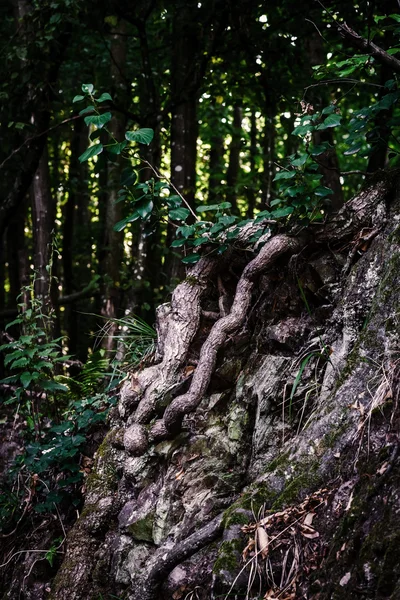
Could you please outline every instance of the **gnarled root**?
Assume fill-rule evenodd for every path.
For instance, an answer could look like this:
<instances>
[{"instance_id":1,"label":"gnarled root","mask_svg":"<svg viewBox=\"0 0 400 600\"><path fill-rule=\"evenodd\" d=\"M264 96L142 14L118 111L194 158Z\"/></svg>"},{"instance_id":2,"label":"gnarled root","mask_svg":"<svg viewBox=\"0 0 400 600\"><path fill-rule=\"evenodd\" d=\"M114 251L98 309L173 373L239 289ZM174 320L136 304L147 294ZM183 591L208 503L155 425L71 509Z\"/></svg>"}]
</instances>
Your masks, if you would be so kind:
<instances>
[{"instance_id":1,"label":"gnarled root","mask_svg":"<svg viewBox=\"0 0 400 600\"><path fill-rule=\"evenodd\" d=\"M182 541L178 542L172 549L166 549L160 548L156 564L151 571L145 584L143 591L141 591L140 600L157 600L159 597L159 590L160 586L167 576L175 567L207 545L214 541L221 534L223 527L223 512L203 527Z\"/></svg>"},{"instance_id":2,"label":"gnarled root","mask_svg":"<svg viewBox=\"0 0 400 600\"><path fill-rule=\"evenodd\" d=\"M297 253L304 247L305 239L300 237L291 237L287 235L277 235L269 240L254 259L246 266L238 283L232 307L229 314L219 319L212 328L210 333L201 350L199 362L194 374L189 391L173 400L169 407L165 411L163 419L157 421L150 431L149 437L151 441L157 441L179 431L183 417L196 409L208 387L216 363L218 351L224 344L228 336L237 330L244 322L250 306L252 293L255 279L281 256L286 253ZM154 412L155 405L154 394L154 387L161 385L157 381L146 390L145 395L139 406L134 418L136 422L132 430L127 437L128 444L127 449L131 454L140 454L148 446L144 441L145 431L143 425L138 428L139 423L143 424L150 419ZM166 353L173 351L167 345L178 339L176 330L172 337L167 334L164 349L164 359L160 366L161 375ZM200 312L199 294L196 294L197 308L195 313ZM186 314L191 312L192 306L186 306ZM176 288L175 299L180 293L180 289ZM135 444L135 437L138 441L137 448ZM199 323L196 319L196 328ZM185 345L189 343L186 338ZM190 339L194 337L194 331Z\"/></svg>"}]
</instances>

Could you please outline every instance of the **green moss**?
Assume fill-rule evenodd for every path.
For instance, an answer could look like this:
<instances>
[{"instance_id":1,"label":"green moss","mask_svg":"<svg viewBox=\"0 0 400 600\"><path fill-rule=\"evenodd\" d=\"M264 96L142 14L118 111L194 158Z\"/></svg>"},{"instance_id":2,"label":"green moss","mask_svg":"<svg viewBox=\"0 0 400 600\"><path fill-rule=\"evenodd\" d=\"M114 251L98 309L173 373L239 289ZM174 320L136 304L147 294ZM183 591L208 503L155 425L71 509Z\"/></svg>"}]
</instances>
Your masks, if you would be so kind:
<instances>
[{"instance_id":1,"label":"green moss","mask_svg":"<svg viewBox=\"0 0 400 600\"><path fill-rule=\"evenodd\" d=\"M266 472L271 472L269 473L277 472L277 474L283 474L287 469L289 465L290 457L290 453L289 451L279 455L269 463Z\"/></svg>"},{"instance_id":2,"label":"green moss","mask_svg":"<svg viewBox=\"0 0 400 600\"><path fill-rule=\"evenodd\" d=\"M134 539L141 541L153 542L153 528L155 512L153 511L141 519L132 524L130 524L127 528L130 533Z\"/></svg>"},{"instance_id":3,"label":"green moss","mask_svg":"<svg viewBox=\"0 0 400 600\"><path fill-rule=\"evenodd\" d=\"M225 541L220 545L218 555L213 568L213 572L217 574L222 571L236 572L240 563L240 558L243 547L243 540L237 539L229 541Z\"/></svg>"},{"instance_id":4,"label":"green moss","mask_svg":"<svg viewBox=\"0 0 400 600\"><path fill-rule=\"evenodd\" d=\"M194 286L199 284L199 280L197 277L193 276L189 275L191 276L187 276L184 281L186 283L189 285Z\"/></svg>"},{"instance_id":5,"label":"green moss","mask_svg":"<svg viewBox=\"0 0 400 600\"><path fill-rule=\"evenodd\" d=\"M302 472L288 482L283 491L273 503L271 509L273 511L279 510L286 506L297 503L299 499L300 493L306 492L309 490L318 488L319 482L319 477L317 473L318 466L317 462L308 463L308 462L302 465Z\"/></svg>"}]
</instances>

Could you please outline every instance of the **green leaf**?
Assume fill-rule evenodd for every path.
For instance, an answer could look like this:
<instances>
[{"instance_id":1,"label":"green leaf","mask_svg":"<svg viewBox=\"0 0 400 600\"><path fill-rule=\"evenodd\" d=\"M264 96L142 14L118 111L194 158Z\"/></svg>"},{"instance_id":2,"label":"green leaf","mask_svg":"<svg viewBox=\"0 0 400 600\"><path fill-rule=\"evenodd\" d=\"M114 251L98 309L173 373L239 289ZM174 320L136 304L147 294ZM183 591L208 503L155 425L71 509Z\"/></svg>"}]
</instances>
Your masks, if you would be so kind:
<instances>
[{"instance_id":1,"label":"green leaf","mask_svg":"<svg viewBox=\"0 0 400 600\"><path fill-rule=\"evenodd\" d=\"M171 247L180 247L186 244L187 243L187 239L185 238L175 239L171 244Z\"/></svg>"},{"instance_id":2,"label":"green leaf","mask_svg":"<svg viewBox=\"0 0 400 600\"><path fill-rule=\"evenodd\" d=\"M169 218L180 221L185 221L188 216L189 216L190 212L188 209L184 208L180 207L182 208L173 209L169 211Z\"/></svg>"},{"instance_id":3,"label":"green leaf","mask_svg":"<svg viewBox=\"0 0 400 600\"><path fill-rule=\"evenodd\" d=\"M82 116L90 112L94 112L94 110L93 106L88 106L79 112L79 115Z\"/></svg>"},{"instance_id":4,"label":"green leaf","mask_svg":"<svg viewBox=\"0 0 400 600\"><path fill-rule=\"evenodd\" d=\"M272 212L271 216L274 218L280 218L285 217L293 213L294 209L291 205L290 207L286 207L277 209L273 211Z\"/></svg>"},{"instance_id":5,"label":"green leaf","mask_svg":"<svg viewBox=\"0 0 400 600\"><path fill-rule=\"evenodd\" d=\"M307 153L303 153L296 159L291 161L292 166L299 167L300 167L304 165L308 158L308 154Z\"/></svg>"},{"instance_id":6,"label":"green leaf","mask_svg":"<svg viewBox=\"0 0 400 600\"><path fill-rule=\"evenodd\" d=\"M114 230L118 232L123 230L126 226L126 225L139 219L140 218L140 214L139 213L135 211L135 212L131 214L131 215L116 223L115 227L114 225Z\"/></svg>"},{"instance_id":7,"label":"green leaf","mask_svg":"<svg viewBox=\"0 0 400 600\"><path fill-rule=\"evenodd\" d=\"M336 108L337 107L333 104L330 104L330 105L324 108L321 113L323 115L329 115L335 112Z\"/></svg>"},{"instance_id":8,"label":"green leaf","mask_svg":"<svg viewBox=\"0 0 400 600\"><path fill-rule=\"evenodd\" d=\"M310 151L311 156L318 156L325 152L327 149L334 147L328 142L324 142L321 144L313 147Z\"/></svg>"},{"instance_id":9,"label":"green leaf","mask_svg":"<svg viewBox=\"0 0 400 600\"><path fill-rule=\"evenodd\" d=\"M50 392L59 391L68 392L68 387L62 384L55 381L49 380L42 380L38 382L40 386L43 390L50 391Z\"/></svg>"},{"instance_id":10,"label":"green leaf","mask_svg":"<svg viewBox=\"0 0 400 600\"><path fill-rule=\"evenodd\" d=\"M275 176L273 180L274 181L291 179L295 177L297 173L297 171L296 170L288 171L280 170Z\"/></svg>"},{"instance_id":11,"label":"green leaf","mask_svg":"<svg viewBox=\"0 0 400 600\"><path fill-rule=\"evenodd\" d=\"M201 257L199 254L195 253L185 257L182 260L183 263L188 264L194 264L198 262Z\"/></svg>"},{"instance_id":12,"label":"green leaf","mask_svg":"<svg viewBox=\"0 0 400 600\"><path fill-rule=\"evenodd\" d=\"M320 197L325 197L330 195L333 194L333 190L324 186L319 186L314 190L314 194Z\"/></svg>"},{"instance_id":13,"label":"green leaf","mask_svg":"<svg viewBox=\"0 0 400 600\"><path fill-rule=\"evenodd\" d=\"M108 146L106 146L106 150L111 153L114 154L119 155L127 145L127 141L121 141L123 142L113 144Z\"/></svg>"},{"instance_id":14,"label":"green leaf","mask_svg":"<svg viewBox=\"0 0 400 600\"><path fill-rule=\"evenodd\" d=\"M111 120L112 116L110 112L107 112L100 115L88 116L84 118L85 124L88 125L92 124L93 125L100 129Z\"/></svg>"},{"instance_id":15,"label":"green leaf","mask_svg":"<svg viewBox=\"0 0 400 600\"><path fill-rule=\"evenodd\" d=\"M323 130L334 127L340 125L342 117L339 115L335 113L328 116L324 121L324 122L317 126L316 130Z\"/></svg>"},{"instance_id":16,"label":"green leaf","mask_svg":"<svg viewBox=\"0 0 400 600\"><path fill-rule=\"evenodd\" d=\"M210 232L212 234L218 233L224 229L224 225L221 223L217 223L211 227Z\"/></svg>"},{"instance_id":17,"label":"green leaf","mask_svg":"<svg viewBox=\"0 0 400 600\"><path fill-rule=\"evenodd\" d=\"M295 128L292 132L292 135L301 136L305 135L314 131L315 127L316 126L309 124L311 125L300 125Z\"/></svg>"},{"instance_id":18,"label":"green leaf","mask_svg":"<svg viewBox=\"0 0 400 600\"><path fill-rule=\"evenodd\" d=\"M295 185L287 188L284 193L291 198L303 194L306 190L306 186L302 185ZM272 207L272 202L271 205Z\"/></svg>"},{"instance_id":19,"label":"green leaf","mask_svg":"<svg viewBox=\"0 0 400 600\"><path fill-rule=\"evenodd\" d=\"M204 212L209 212L223 210L230 209L232 205L231 204L230 202L223 202L219 204L208 205L204 205L198 206L195 211L199 213Z\"/></svg>"},{"instance_id":20,"label":"green leaf","mask_svg":"<svg viewBox=\"0 0 400 600\"><path fill-rule=\"evenodd\" d=\"M110 94L108 93L102 93L100 97L95 99L97 101L95 102L101 103L107 101L111 101L112 103L112 98Z\"/></svg>"},{"instance_id":21,"label":"green leaf","mask_svg":"<svg viewBox=\"0 0 400 600\"><path fill-rule=\"evenodd\" d=\"M86 94L92 94L94 90L94 88L93 84L89 83L90 84L82 84L81 88L85 95Z\"/></svg>"},{"instance_id":22,"label":"green leaf","mask_svg":"<svg viewBox=\"0 0 400 600\"><path fill-rule=\"evenodd\" d=\"M350 148L343 153L343 154L347 156L352 155L358 153L362 146L362 143L360 142L350 146Z\"/></svg>"},{"instance_id":23,"label":"green leaf","mask_svg":"<svg viewBox=\"0 0 400 600\"><path fill-rule=\"evenodd\" d=\"M137 212L141 217L143 219L147 218L151 213L153 209L154 205L152 200L151 199L149 200L145 200L135 205L135 208Z\"/></svg>"},{"instance_id":24,"label":"green leaf","mask_svg":"<svg viewBox=\"0 0 400 600\"><path fill-rule=\"evenodd\" d=\"M128 186L132 185L137 181L138 177L137 172L130 167L128 167L122 171L121 178L120 182L122 186Z\"/></svg>"},{"instance_id":25,"label":"green leaf","mask_svg":"<svg viewBox=\"0 0 400 600\"><path fill-rule=\"evenodd\" d=\"M176 233L177 235L181 234L184 238L187 238L194 234L195 228L192 226L185 225L177 228Z\"/></svg>"},{"instance_id":26,"label":"green leaf","mask_svg":"<svg viewBox=\"0 0 400 600\"><path fill-rule=\"evenodd\" d=\"M72 103L74 103L79 102L83 100L84 100L85 97L81 95L77 95L73 98Z\"/></svg>"},{"instance_id":27,"label":"green leaf","mask_svg":"<svg viewBox=\"0 0 400 600\"><path fill-rule=\"evenodd\" d=\"M33 378L31 373L27 371L26 371L21 374L20 379L21 382L25 389L26 388L27 388L31 382Z\"/></svg>"},{"instance_id":28,"label":"green leaf","mask_svg":"<svg viewBox=\"0 0 400 600\"><path fill-rule=\"evenodd\" d=\"M182 199L177 195L170 195L170 196L166 198L166 203L169 208L177 208L181 205L182 201Z\"/></svg>"},{"instance_id":29,"label":"green leaf","mask_svg":"<svg viewBox=\"0 0 400 600\"><path fill-rule=\"evenodd\" d=\"M100 154L103 150L103 145L100 143L89 147L80 157L79 155L79 160L81 163L84 162L93 157Z\"/></svg>"},{"instance_id":30,"label":"green leaf","mask_svg":"<svg viewBox=\"0 0 400 600\"><path fill-rule=\"evenodd\" d=\"M231 216L225 215L218 218L219 222L223 224L225 226L229 226L236 222L237 218L236 216Z\"/></svg>"},{"instance_id":31,"label":"green leaf","mask_svg":"<svg viewBox=\"0 0 400 600\"><path fill-rule=\"evenodd\" d=\"M136 131L130 131L126 132L125 136L126 140L143 144L150 144L154 136L154 132L153 129L147 128L143 128Z\"/></svg>"}]
</instances>

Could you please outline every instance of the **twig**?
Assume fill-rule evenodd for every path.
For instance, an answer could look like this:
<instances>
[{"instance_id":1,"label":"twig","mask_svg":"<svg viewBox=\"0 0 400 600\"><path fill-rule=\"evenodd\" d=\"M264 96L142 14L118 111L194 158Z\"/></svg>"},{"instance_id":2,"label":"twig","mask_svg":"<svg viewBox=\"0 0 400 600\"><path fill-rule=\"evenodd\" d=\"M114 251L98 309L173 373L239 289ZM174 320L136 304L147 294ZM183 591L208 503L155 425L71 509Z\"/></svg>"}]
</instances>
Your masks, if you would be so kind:
<instances>
[{"instance_id":1,"label":"twig","mask_svg":"<svg viewBox=\"0 0 400 600\"><path fill-rule=\"evenodd\" d=\"M156 176L159 179L163 179L168 183L181 199L189 210L194 218L195 218L198 222L199 218L184 197L169 179L169 178L159 172L151 163L146 160L142 159L142 162L148 166Z\"/></svg>"},{"instance_id":2,"label":"twig","mask_svg":"<svg viewBox=\"0 0 400 600\"><path fill-rule=\"evenodd\" d=\"M37 139L45 135L63 125L77 119L82 118L82 115L75 115L75 116L68 118L53 126L37 134L26 139L20 146L13 150L9 156L4 159L0 165L0 169L16 154L27 144L32 141Z\"/></svg>"}]
</instances>

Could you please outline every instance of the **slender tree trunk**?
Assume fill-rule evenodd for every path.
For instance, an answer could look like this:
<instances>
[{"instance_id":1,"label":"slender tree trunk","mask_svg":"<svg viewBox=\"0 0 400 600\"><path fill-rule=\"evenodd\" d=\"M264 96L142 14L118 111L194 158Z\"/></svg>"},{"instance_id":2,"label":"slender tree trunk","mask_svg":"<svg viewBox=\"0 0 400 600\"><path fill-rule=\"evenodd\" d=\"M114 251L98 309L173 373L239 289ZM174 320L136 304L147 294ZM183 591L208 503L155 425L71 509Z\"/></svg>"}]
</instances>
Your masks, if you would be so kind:
<instances>
[{"instance_id":1,"label":"slender tree trunk","mask_svg":"<svg viewBox=\"0 0 400 600\"><path fill-rule=\"evenodd\" d=\"M250 118L251 123L250 136L250 170L251 180L248 185L247 190L247 197L248 203L247 210L246 214L247 218L253 218L256 201L256 194L258 190L257 190L251 182L255 180L257 185L258 181L258 178L256 178L256 167L257 145L257 123L254 109L252 110Z\"/></svg>"},{"instance_id":2,"label":"slender tree trunk","mask_svg":"<svg viewBox=\"0 0 400 600\"><path fill-rule=\"evenodd\" d=\"M232 204L232 212L239 215L239 210L237 204L237 188L240 166L240 156L241 146L242 130L243 110L241 105L237 104L233 107L232 138L229 148L229 163L227 173L227 187L226 200Z\"/></svg>"},{"instance_id":3,"label":"slender tree trunk","mask_svg":"<svg viewBox=\"0 0 400 600\"><path fill-rule=\"evenodd\" d=\"M25 214L23 213L13 217L9 224L6 237L7 241L6 247L7 251L8 275L10 289L9 290L8 300L7 304L10 309L16 307L17 302L17 298L21 292L21 288L29 282L29 268L27 252L25 241Z\"/></svg>"},{"instance_id":4,"label":"slender tree trunk","mask_svg":"<svg viewBox=\"0 0 400 600\"><path fill-rule=\"evenodd\" d=\"M328 142L332 147L317 158L320 165L320 171L323 176L322 182L324 186L332 189L333 193L329 198L331 203L331 208L334 212L338 210L343 206L344 200L342 186L340 180L340 172L339 163L336 151L334 147L334 137L331 128L323 131L314 131L313 140L317 146L324 142ZM325 55L323 45L320 36L316 32L308 38L306 47L309 57L311 67L325 62ZM327 103L327 98L322 96L316 97L308 99L318 108ZM322 88L318 88L320 93Z\"/></svg>"},{"instance_id":5,"label":"slender tree trunk","mask_svg":"<svg viewBox=\"0 0 400 600\"><path fill-rule=\"evenodd\" d=\"M372 149L367 168L367 173L372 173L386 166L388 145L391 131L391 127L388 123L393 115L393 106L388 110L384 110L380 112L375 120L375 132L373 138L369 140L372 145ZM380 67L380 83L382 87L392 76L392 71L387 65L383 64ZM379 93L379 100L387 93L387 88L381 87ZM385 46L389 47L388 42Z\"/></svg>"},{"instance_id":6,"label":"slender tree trunk","mask_svg":"<svg viewBox=\"0 0 400 600\"><path fill-rule=\"evenodd\" d=\"M125 310L125 314L136 314L144 318L147 316L145 308L154 305L154 290L161 285L161 263L162 259L160 237L161 229L159 224L151 222L147 226L143 224L137 228L136 240L132 248L133 270L133 284L130 290L127 304ZM141 126L153 128L154 136L150 146L140 146L140 154L142 159L151 165L140 170L140 181L157 180L151 167L158 170L160 166L161 156L160 122L159 117L161 111L159 95L152 68L145 19L135 21L140 44L143 76L139 83ZM148 235L150 229L152 235Z\"/></svg>"},{"instance_id":7,"label":"slender tree trunk","mask_svg":"<svg viewBox=\"0 0 400 600\"><path fill-rule=\"evenodd\" d=\"M104 232L103 245L104 253L101 268L103 279L101 314L105 317L112 319L117 316L120 303L120 278L124 252L124 232L116 232L113 227L122 217L122 204L117 202L117 195L121 171L121 161L119 157L116 163L108 163L108 181L104 222ZM124 75L127 48L126 43L126 27L124 21L120 21L113 33L111 45L111 67L112 91L115 98L122 103L126 94L126 81ZM124 137L126 120L120 116L113 116L109 126L110 133L118 141L122 141ZM107 336L103 340L103 347L109 352L113 346L113 337L117 325L112 324Z\"/></svg>"},{"instance_id":8,"label":"slender tree trunk","mask_svg":"<svg viewBox=\"0 0 400 600\"><path fill-rule=\"evenodd\" d=\"M196 60L198 49L198 26L193 16L197 3L191 1L174 12L173 35L174 43L172 55L171 80L172 94L171 135L170 141L171 147L171 182L193 208L194 203L196 184L196 167L198 130L197 113L197 85L188 83ZM166 268L168 280L172 285L184 275L184 269L177 252L167 255ZM169 246L173 238L173 228L169 225L167 239L167 243Z\"/></svg>"},{"instance_id":9,"label":"slender tree trunk","mask_svg":"<svg viewBox=\"0 0 400 600\"><path fill-rule=\"evenodd\" d=\"M218 134L218 129L216 126L213 130L211 141L211 147L209 159L209 174L208 197L209 205L217 202L221 194L221 184L224 168L224 140L223 136Z\"/></svg>"},{"instance_id":10,"label":"slender tree trunk","mask_svg":"<svg viewBox=\"0 0 400 600\"><path fill-rule=\"evenodd\" d=\"M50 314L52 306L52 300L50 290L51 281L52 243L52 233L54 224L55 208L55 204L51 194L47 148L45 145L45 149L40 160L31 188L32 219L33 227L33 240L34 244L33 261L35 272L35 296L42 301L44 313Z\"/></svg>"},{"instance_id":11,"label":"slender tree trunk","mask_svg":"<svg viewBox=\"0 0 400 600\"><path fill-rule=\"evenodd\" d=\"M272 199L273 181L275 173L275 167L274 163L275 159L275 147L276 129L275 125L276 109L276 103L275 98L271 97L271 93L269 89L265 87L265 120L263 140L263 165L262 188L262 201L263 205L268 207Z\"/></svg>"},{"instance_id":12,"label":"slender tree trunk","mask_svg":"<svg viewBox=\"0 0 400 600\"><path fill-rule=\"evenodd\" d=\"M69 166L68 198L64 208L62 260L63 270L63 291L66 296L78 291L89 284L91 275L89 263L91 254L91 242L90 221L88 209L89 193L88 195L87 163L80 163L78 159L87 146L87 128L84 123L83 119L78 119L75 123L71 144L71 154ZM68 333L69 352L77 356L81 360L85 360L86 352L78 352L81 335L84 331L78 324L81 320L76 308L76 304L65 306L64 315L65 326Z\"/></svg>"}]
</instances>

